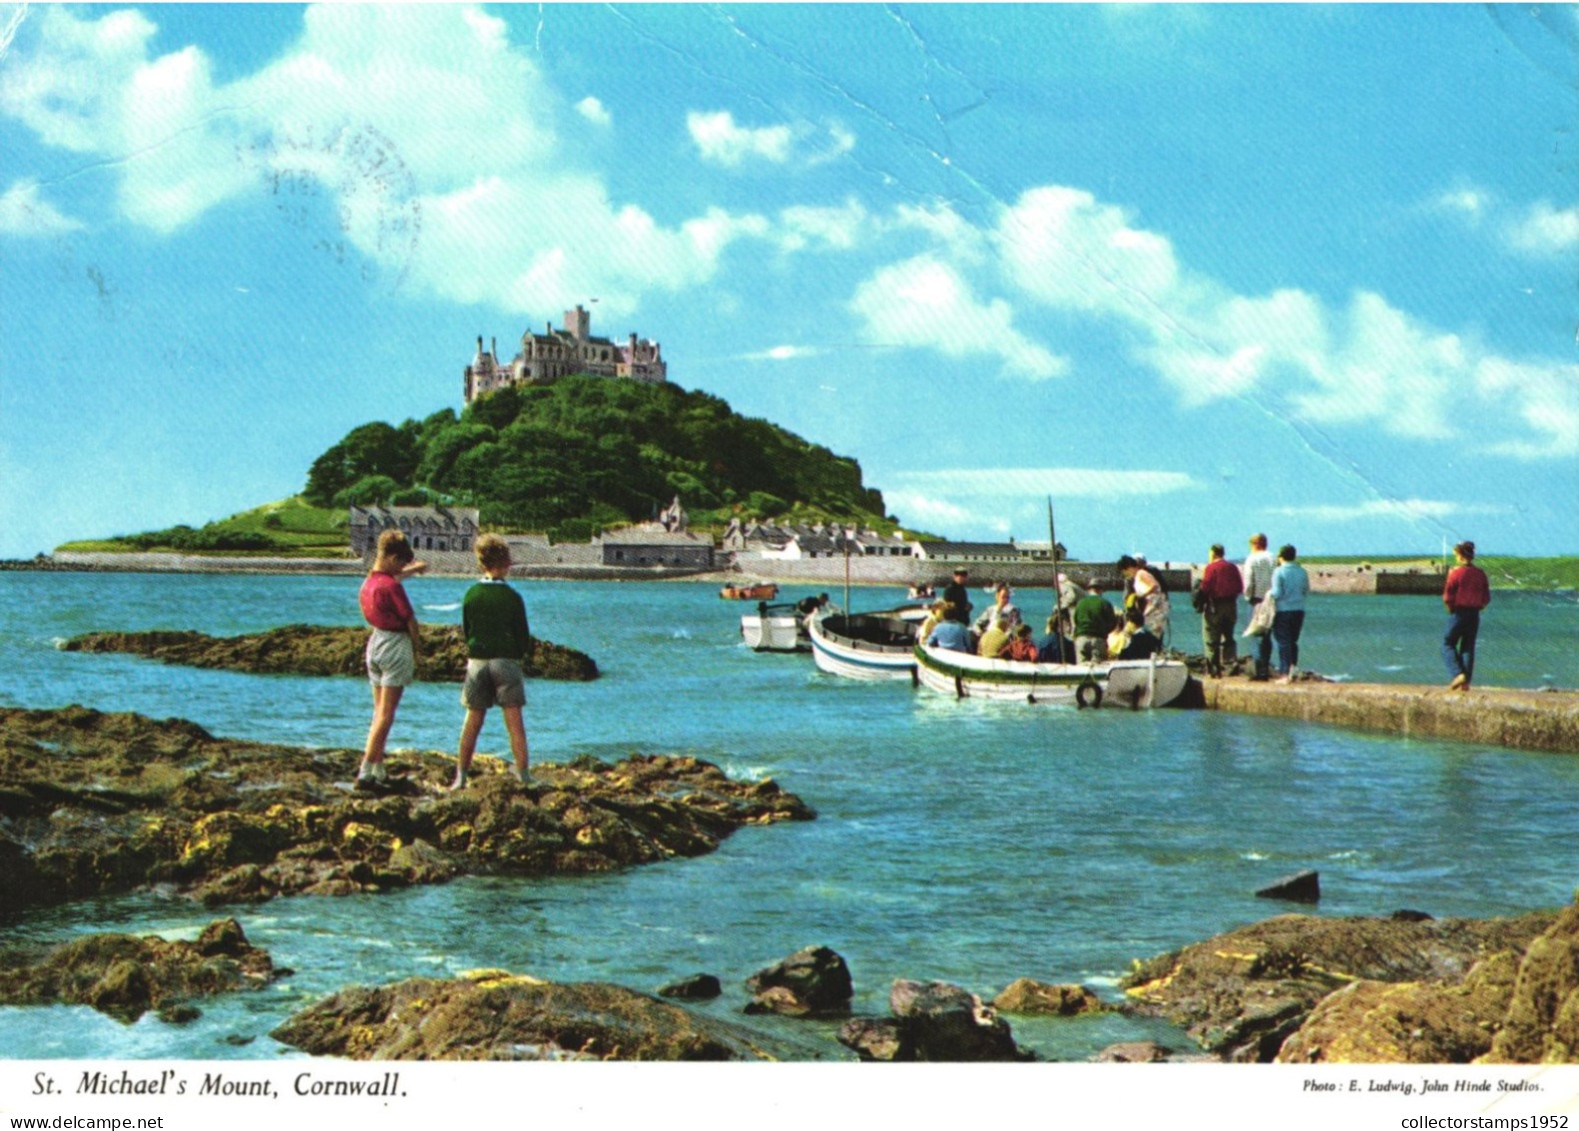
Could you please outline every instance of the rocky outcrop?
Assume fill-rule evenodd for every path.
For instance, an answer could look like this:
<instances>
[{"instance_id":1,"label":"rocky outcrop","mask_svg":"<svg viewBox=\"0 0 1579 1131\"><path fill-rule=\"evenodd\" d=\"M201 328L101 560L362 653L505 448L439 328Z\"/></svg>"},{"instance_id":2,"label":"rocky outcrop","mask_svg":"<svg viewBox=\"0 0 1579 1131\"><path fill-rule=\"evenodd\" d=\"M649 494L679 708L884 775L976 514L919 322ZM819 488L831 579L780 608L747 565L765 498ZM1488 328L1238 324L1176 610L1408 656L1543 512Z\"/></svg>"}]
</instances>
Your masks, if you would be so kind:
<instances>
[{"instance_id":1,"label":"rocky outcrop","mask_svg":"<svg viewBox=\"0 0 1579 1131\"><path fill-rule=\"evenodd\" d=\"M865 1061L992 1062L1032 1059L1016 1046L1008 1023L977 996L960 987L946 983L898 979L890 990L890 1018L855 1017L841 1028L837 1038Z\"/></svg>"},{"instance_id":2,"label":"rocky outcrop","mask_svg":"<svg viewBox=\"0 0 1579 1131\"><path fill-rule=\"evenodd\" d=\"M1422 983L1437 987L1464 987L1459 1006L1485 1002L1500 974L1488 966L1474 985L1467 978L1476 964L1507 950L1519 954L1558 919L1549 911L1512 919L1464 920L1326 919L1300 915L1282 916L1244 927L1138 965L1124 983L1133 1011L1164 1018L1186 1029L1205 1050L1229 1061L1271 1061L1326 998L1357 983ZM1327 1021L1309 1034L1305 1047L1325 1049L1322 1059L1368 1059L1367 1047L1376 1051L1379 1059L1405 1059L1413 1046L1430 1058L1465 1046L1450 1032L1396 1046L1396 1052L1380 1055L1389 1038L1382 1034L1336 1040L1333 1023ZM1379 1005L1382 990L1356 989L1333 1004L1350 1007L1355 1015L1381 1016L1376 1010L1421 1008L1400 994ZM1495 1025L1501 1018L1476 1018Z\"/></svg>"},{"instance_id":3,"label":"rocky outcrop","mask_svg":"<svg viewBox=\"0 0 1579 1131\"><path fill-rule=\"evenodd\" d=\"M798 1017L827 1017L848 1013L853 993L853 983L845 959L825 946L809 946L758 972L747 979L746 987L755 996L745 1009L749 1013L775 1013Z\"/></svg>"},{"instance_id":4,"label":"rocky outcrop","mask_svg":"<svg viewBox=\"0 0 1579 1131\"><path fill-rule=\"evenodd\" d=\"M1083 986L1068 984L1051 985L1028 978L1021 978L1013 982L992 1001L993 1007L1001 1012L1020 1014L1047 1014L1066 1016L1103 1011L1104 1007L1095 992Z\"/></svg>"},{"instance_id":5,"label":"rocky outcrop","mask_svg":"<svg viewBox=\"0 0 1579 1131\"><path fill-rule=\"evenodd\" d=\"M229 637L214 637L193 631L99 632L73 637L60 646L65 651L130 653L174 664L261 674L287 674L309 676L364 675L366 628L289 625L260 633ZM464 679L467 656L461 628L451 625L422 625L417 674L418 680L459 682ZM523 669L528 678L585 681L598 678L597 664L582 652L544 640L534 639L533 653Z\"/></svg>"},{"instance_id":6,"label":"rocky outcrop","mask_svg":"<svg viewBox=\"0 0 1579 1131\"><path fill-rule=\"evenodd\" d=\"M385 987L347 989L295 1015L272 1033L275 1039L309 1053L361 1060L534 1060L563 1059L669 1061L777 1060L796 1055L784 1047L739 1027L619 986L599 983L554 984L501 971L481 971L453 981L416 978Z\"/></svg>"},{"instance_id":7,"label":"rocky outcrop","mask_svg":"<svg viewBox=\"0 0 1579 1131\"><path fill-rule=\"evenodd\" d=\"M1322 1000L1302 1027L1283 1046L1276 1059L1286 1062L1491 1063L1579 1063L1579 907L1569 907L1546 929L1522 947L1516 945L1480 960L1461 981L1357 982Z\"/></svg>"},{"instance_id":8,"label":"rocky outcrop","mask_svg":"<svg viewBox=\"0 0 1579 1131\"><path fill-rule=\"evenodd\" d=\"M155 936L138 937L124 934L95 934L74 939L34 961L15 953L0 955L0 1005L84 1004L129 1024L152 1008L173 1021L189 1020L198 1014L187 999L264 986L279 975L267 953L250 945L235 919L214 920L194 941L171 941Z\"/></svg>"},{"instance_id":9,"label":"rocky outcrop","mask_svg":"<svg viewBox=\"0 0 1579 1131\"><path fill-rule=\"evenodd\" d=\"M0 710L0 906L13 909L167 883L208 902L256 901L287 893L338 894L382 891L474 873L521 875L596 872L708 852L741 825L812 818L812 810L771 781L733 782L717 767L689 756L635 755L613 765L585 757L564 765L534 764L532 786L522 789L490 758L475 762L473 784L452 794L445 789L455 770L451 757L410 751L390 756L390 792L368 797L351 789L360 754L351 750L305 749L215 738L194 723L72 708L55 711Z\"/></svg>"}]
</instances>

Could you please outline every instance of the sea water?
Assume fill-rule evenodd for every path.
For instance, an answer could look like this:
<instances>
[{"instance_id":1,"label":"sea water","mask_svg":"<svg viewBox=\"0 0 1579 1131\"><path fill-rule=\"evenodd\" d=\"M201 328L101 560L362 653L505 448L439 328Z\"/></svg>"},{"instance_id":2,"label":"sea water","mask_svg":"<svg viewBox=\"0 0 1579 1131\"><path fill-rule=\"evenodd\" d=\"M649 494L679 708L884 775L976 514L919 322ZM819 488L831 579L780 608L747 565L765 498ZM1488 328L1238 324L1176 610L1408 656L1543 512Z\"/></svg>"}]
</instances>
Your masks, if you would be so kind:
<instances>
[{"instance_id":1,"label":"sea water","mask_svg":"<svg viewBox=\"0 0 1579 1131\"><path fill-rule=\"evenodd\" d=\"M1506 915L1570 902L1578 879L1571 850L1579 830L1579 759L1452 742L1408 740L1268 718L1178 710L1131 713L956 700L902 683L864 684L818 673L808 656L754 654L740 642L741 604L721 601L715 587L691 583L520 582L535 634L593 655L604 675L590 684L531 682L528 722L534 762L657 751L696 754L743 778L770 776L817 809L816 821L740 829L714 853L605 875L546 879L474 878L371 897L295 897L213 911L168 894L137 894L0 917L0 947L49 943L104 929L190 938L217 914L229 914L292 975L263 991L204 1001L197 1022L121 1024L84 1007L0 1008L0 1057L272 1058L297 1055L267 1035L292 1013L342 987L497 966L555 981L602 980L646 991L696 971L718 975L726 992L699 1010L796 1040L812 1055L841 1056L831 1024L744 1016L746 977L804 945L828 945L847 959L856 985L855 1012L884 1014L893 979L947 980L989 998L1018 977L1086 984L1111 1001L1132 963L1290 909L1330 916L1385 915L1404 907L1442 916ZM308 746L360 748L371 708L365 681L205 672L124 656L60 652L58 642L85 631L173 628L227 636L289 624L358 625L356 578L199 575L0 573L0 705L39 708L69 705L191 719L218 735ZM1316 596L1309 602L1300 666L1346 680L1440 683L1441 603L1429 597ZM1520 687L1579 686L1574 595L1498 593L1483 623L1477 683ZM1111 1042L1149 1037L1185 1046L1166 1026L1112 1016L1011 1020L1017 1041L1051 1059L1083 1059ZM452 751L461 719L457 686L420 684L405 693L390 746ZM417 578L406 587L424 621L455 622L467 581ZM1256 899L1253 891L1304 868L1320 871L1323 899L1314 909ZM1199 652L1198 618L1176 610L1173 643ZM894 604L898 590L855 589L857 611ZM503 756L508 746L500 721L490 718L479 749ZM1017 594L1034 622L1040 590Z\"/></svg>"}]
</instances>

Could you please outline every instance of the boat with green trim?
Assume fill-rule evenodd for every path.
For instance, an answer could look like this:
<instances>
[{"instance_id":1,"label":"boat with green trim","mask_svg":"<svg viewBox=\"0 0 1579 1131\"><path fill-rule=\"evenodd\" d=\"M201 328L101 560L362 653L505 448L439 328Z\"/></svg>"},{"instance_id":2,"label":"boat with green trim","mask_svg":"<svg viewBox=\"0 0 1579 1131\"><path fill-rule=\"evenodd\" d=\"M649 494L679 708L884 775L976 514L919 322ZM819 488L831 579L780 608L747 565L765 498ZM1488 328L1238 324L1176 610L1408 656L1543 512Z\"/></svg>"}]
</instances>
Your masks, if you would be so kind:
<instances>
[{"instance_id":1,"label":"boat with green trim","mask_svg":"<svg viewBox=\"0 0 1579 1131\"><path fill-rule=\"evenodd\" d=\"M1018 700L1036 704L1086 707L1111 706L1135 709L1163 706L1180 696L1189 682L1189 672L1183 661L1160 659L1102 661L1093 663L1037 663L985 657L919 644L913 650L918 682L934 691L959 698Z\"/></svg>"}]
</instances>

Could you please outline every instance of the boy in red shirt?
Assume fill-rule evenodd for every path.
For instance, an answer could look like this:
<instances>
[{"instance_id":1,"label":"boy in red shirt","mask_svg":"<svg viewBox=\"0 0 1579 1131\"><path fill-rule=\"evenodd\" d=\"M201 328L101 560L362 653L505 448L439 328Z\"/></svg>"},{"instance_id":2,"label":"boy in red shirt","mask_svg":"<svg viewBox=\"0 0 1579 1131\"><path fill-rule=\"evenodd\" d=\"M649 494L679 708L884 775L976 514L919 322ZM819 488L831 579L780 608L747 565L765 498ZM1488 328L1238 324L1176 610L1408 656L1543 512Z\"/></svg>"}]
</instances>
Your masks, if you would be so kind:
<instances>
[{"instance_id":1,"label":"boy in red shirt","mask_svg":"<svg viewBox=\"0 0 1579 1131\"><path fill-rule=\"evenodd\" d=\"M1443 600L1449 614L1449 621L1442 645L1442 654L1450 676L1449 688L1462 691L1468 689L1473 676L1475 647L1481 610L1489 604L1491 598L1488 578L1483 570L1473 564L1475 544L1465 540L1454 547L1457 566L1448 573L1443 593Z\"/></svg>"}]
</instances>

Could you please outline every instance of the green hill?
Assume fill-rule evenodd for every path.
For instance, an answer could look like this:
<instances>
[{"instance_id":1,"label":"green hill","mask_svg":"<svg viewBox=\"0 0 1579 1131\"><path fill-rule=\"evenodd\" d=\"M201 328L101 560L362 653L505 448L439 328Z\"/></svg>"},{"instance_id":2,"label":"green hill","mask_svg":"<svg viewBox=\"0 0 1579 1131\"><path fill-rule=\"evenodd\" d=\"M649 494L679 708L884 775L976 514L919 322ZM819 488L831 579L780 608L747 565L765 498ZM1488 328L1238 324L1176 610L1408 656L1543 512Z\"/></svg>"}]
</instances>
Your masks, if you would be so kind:
<instances>
[{"instance_id":1,"label":"green hill","mask_svg":"<svg viewBox=\"0 0 1579 1131\"><path fill-rule=\"evenodd\" d=\"M558 540L584 540L602 529L649 519L678 494L695 528L722 527L732 517L794 521L857 520L887 534L898 527L886 514L881 493L863 485L860 465L761 419L742 417L718 397L673 386L575 376L549 385L505 388L473 403L458 415L451 408L398 426L376 421L356 427L312 463L302 495L207 524L62 545L59 549L84 552L169 551L200 554L331 556L347 554L346 510L350 505L443 503L477 507L484 527L505 532L546 532Z\"/></svg>"},{"instance_id":2,"label":"green hill","mask_svg":"<svg viewBox=\"0 0 1579 1131\"><path fill-rule=\"evenodd\" d=\"M553 532L564 538L584 538L599 528L648 519L678 494L696 525L726 522L728 517L842 517L892 529L880 492L863 485L860 465L763 420L740 416L718 397L669 384L653 385L591 377L573 377L543 386L508 387L475 402L458 415L449 408L420 421L363 424L312 463L303 497L322 508L378 502L409 505L441 501L478 507L483 525L500 530Z\"/></svg>"}]
</instances>

